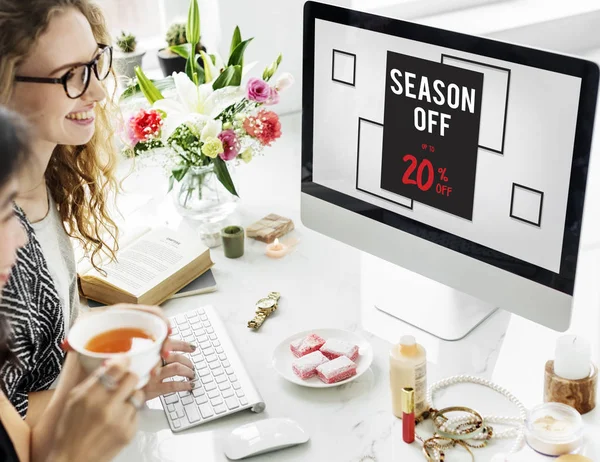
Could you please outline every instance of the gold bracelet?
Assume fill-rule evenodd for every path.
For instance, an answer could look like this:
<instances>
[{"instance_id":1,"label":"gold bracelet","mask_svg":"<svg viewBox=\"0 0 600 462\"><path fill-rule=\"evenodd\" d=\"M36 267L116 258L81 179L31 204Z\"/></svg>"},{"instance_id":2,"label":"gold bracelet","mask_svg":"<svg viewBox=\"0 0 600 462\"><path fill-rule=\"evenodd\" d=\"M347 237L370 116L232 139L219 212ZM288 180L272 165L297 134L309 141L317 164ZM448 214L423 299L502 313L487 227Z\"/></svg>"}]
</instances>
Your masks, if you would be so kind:
<instances>
[{"instance_id":1,"label":"gold bracelet","mask_svg":"<svg viewBox=\"0 0 600 462\"><path fill-rule=\"evenodd\" d=\"M466 440L471 439L480 434L485 430L484 421L483 417L476 411L470 408L464 407L456 406L454 407L448 407L434 412L432 416L433 422L438 434L441 436L456 440ZM442 429L444 425L449 419L444 414L449 413L450 412L462 412L473 415L477 419L473 426L473 430L468 432L464 431L457 433L450 432ZM439 419L443 419L440 424Z\"/></svg>"}]
</instances>

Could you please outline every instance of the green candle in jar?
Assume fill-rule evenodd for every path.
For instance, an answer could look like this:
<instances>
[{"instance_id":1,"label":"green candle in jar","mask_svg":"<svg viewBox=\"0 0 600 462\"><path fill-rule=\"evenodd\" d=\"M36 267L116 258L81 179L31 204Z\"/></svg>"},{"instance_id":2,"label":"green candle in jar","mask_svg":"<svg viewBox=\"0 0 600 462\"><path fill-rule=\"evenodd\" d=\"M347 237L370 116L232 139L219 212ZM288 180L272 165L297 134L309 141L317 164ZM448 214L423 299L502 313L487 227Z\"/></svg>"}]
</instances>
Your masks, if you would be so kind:
<instances>
[{"instance_id":1,"label":"green candle in jar","mask_svg":"<svg viewBox=\"0 0 600 462\"><path fill-rule=\"evenodd\" d=\"M227 258L238 258L244 255L244 246L245 234L244 229L240 226L227 226L221 230L221 235L224 253Z\"/></svg>"}]
</instances>

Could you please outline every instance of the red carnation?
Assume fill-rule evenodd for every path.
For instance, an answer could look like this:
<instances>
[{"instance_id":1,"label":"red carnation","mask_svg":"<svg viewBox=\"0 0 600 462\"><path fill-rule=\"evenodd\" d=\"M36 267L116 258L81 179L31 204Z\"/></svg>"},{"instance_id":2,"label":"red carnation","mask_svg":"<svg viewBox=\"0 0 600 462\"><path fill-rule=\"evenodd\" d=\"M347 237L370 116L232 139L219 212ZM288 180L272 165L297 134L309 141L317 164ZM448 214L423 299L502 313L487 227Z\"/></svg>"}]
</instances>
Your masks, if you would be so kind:
<instances>
[{"instance_id":1,"label":"red carnation","mask_svg":"<svg viewBox=\"0 0 600 462\"><path fill-rule=\"evenodd\" d=\"M141 141L145 141L159 134L162 124L162 120L160 114L155 110L147 110L141 109L138 113L130 118L129 123L129 133L130 137L134 143Z\"/></svg>"},{"instance_id":2,"label":"red carnation","mask_svg":"<svg viewBox=\"0 0 600 462\"><path fill-rule=\"evenodd\" d=\"M281 136L281 125L277 114L271 111L260 110L256 116L250 116L245 119L243 125L244 128L249 135L255 137L265 146L270 146L270 144Z\"/></svg>"}]
</instances>

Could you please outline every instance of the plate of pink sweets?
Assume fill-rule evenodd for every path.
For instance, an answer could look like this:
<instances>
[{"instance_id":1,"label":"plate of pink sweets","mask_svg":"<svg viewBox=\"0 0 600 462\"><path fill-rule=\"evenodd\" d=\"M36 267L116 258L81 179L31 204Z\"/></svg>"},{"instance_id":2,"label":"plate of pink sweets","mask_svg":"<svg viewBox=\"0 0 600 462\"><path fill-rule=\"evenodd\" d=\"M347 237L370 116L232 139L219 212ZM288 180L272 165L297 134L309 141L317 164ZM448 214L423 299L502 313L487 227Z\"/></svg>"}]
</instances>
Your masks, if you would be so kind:
<instances>
[{"instance_id":1,"label":"plate of pink sweets","mask_svg":"<svg viewBox=\"0 0 600 462\"><path fill-rule=\"evenodd\" d=\"M372 346L361 337L353 332L337 329L315 329L295 334L282 341L275 349L272 361L274 367L281 376L290 382L307 387L324 388L337 386L350 382L364 373L371 365L373 358Z\"/></svg>"}]
</instances>

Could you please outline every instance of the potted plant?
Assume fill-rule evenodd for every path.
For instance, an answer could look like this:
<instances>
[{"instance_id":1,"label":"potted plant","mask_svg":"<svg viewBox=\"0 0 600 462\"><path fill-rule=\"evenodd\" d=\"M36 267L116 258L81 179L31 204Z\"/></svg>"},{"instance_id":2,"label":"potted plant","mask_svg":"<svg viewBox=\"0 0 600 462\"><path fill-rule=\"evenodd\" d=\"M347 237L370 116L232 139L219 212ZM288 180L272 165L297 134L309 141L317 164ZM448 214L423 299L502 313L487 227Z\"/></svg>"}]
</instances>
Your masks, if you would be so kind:
<instances>
[{"instance_id":1,"label":"potted plant","mask_svg":"<svg viewBox=\"0 0 600 462\"><path fill-rule=\"evenodd\" d=\"M189 43L186 34L186 23L173 23L168 29L165 37L168 47L163 48L158 51L158 57L161 68L165 77L170 76L175 72L185 72L185 67L187 58L187 54L184 46ZM196 53L200 53L201 50L206 52L206 48L199 42L196 46ZM201 62L198 63L202 66Z\"/></svg>"},{"instance_id":2,"label":"potted plant","mask_svg":"<svg viewBox=\"0 0 600 462\"><path fill-rule=\"evenodd\" d=\"M135 78L135 67L141 67L144 54L145 56L145 51L136 51L137 44L135 35L122 31L116 40L117 49L115 51L113 58L113 62L115 70L118 76L123 76L129 79Z\"/></svg>"}]
</instances>

